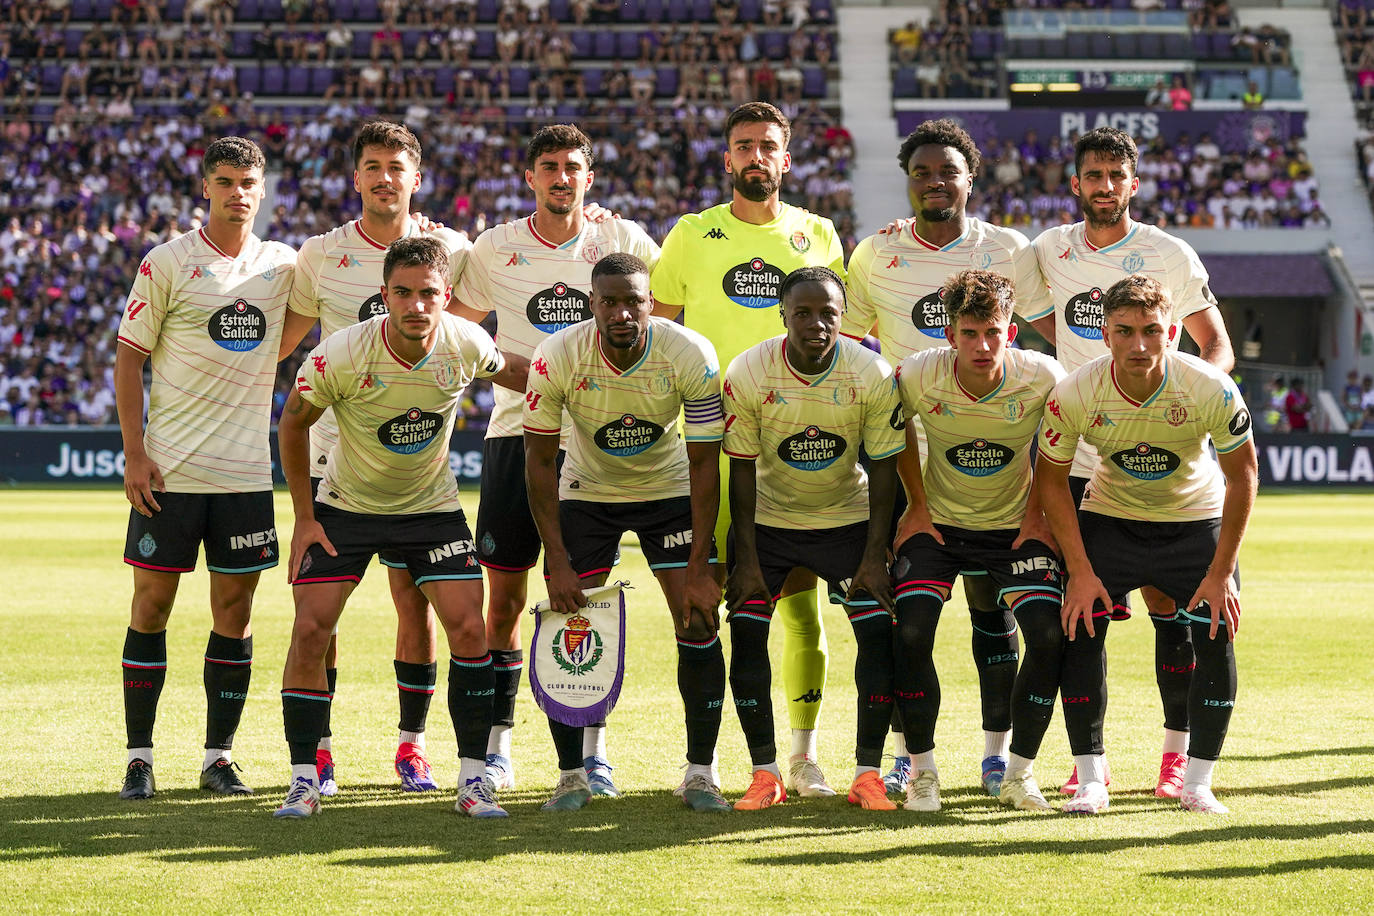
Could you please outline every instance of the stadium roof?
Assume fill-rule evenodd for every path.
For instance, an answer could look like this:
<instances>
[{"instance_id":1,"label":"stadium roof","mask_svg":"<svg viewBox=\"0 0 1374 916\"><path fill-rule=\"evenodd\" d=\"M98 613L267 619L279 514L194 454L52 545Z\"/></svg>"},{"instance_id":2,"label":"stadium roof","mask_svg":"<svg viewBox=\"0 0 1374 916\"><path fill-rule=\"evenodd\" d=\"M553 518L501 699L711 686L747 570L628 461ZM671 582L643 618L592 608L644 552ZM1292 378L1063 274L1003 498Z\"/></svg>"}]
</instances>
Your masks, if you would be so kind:
<instances>
[{"instance_id":1,"label":"stadium roof","mask_svg":"<svg viewBox=\"0 0 1374 916\"><path fill-rule=\"evenodd\" d=\"M1322 254L1239 255L1231 254L1215 254L1202 257L1210 278L1210 287L1215 295L1223 297L1290 297L1323 298L1333 294L1334 288Z\"/></svg>"}]
</instances>

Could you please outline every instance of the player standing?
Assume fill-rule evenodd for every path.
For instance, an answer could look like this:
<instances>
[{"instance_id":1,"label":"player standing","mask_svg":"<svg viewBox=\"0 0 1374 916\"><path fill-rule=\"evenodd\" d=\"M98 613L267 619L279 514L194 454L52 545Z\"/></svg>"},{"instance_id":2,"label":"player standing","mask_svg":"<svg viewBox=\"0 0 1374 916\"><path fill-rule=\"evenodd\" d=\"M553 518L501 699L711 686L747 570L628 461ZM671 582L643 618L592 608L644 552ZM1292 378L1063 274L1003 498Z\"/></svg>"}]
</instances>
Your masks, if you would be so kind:
<instances>
[{"instance_id":1,"label":"player standing","mask_svg":"<svg viewBox=\"0 0 1374 916\"><path fill-rule=\"evenodd\" d=\"M931 812L941 808L934 738L941 691L932 655L936 626L955 577L980 569L998 607L1018 621L1025 640L1025 655L1009 695L1011 733L1008 758L997 793L1004 804L1028 810L1049 809L1032 775L1032 766L1052 714L1059 681L1063 637L1060 626L1061 570L1044 516L1032 491L1031 447L1050 391L1064 373L1055 360L1038 352L1010 348L1018 329L1012 322L1015 290L1007 277L987 271L966 269L943 284L944 334L950 347L923 350L906 357L899 370L901 397L908 417L923 424L928 445L926 460L910 446L897 461L910 501L894 541L898 628L894 688L915 770L907 790L907 810Z\"/></svg>"},{"instance_id":2,"label":"player standing","mask_svg":"<svg viewBox=\"0 0 1374 916\"><path fill-rule=\"evenodd\" d=\"M152 732L167 666L166 628L182 574L194 570L198 546L203 541L210 575L212 627L205 654L204 679L207 701L207 733L201 787L224 794L251 794L237 774L230 752L248 691L252 660L251 605L261 571L277 564L277 539L273 519L269 431L276 351L296 254L289 246L257 239L251 227L265 193L263 153L251 140L227 136L208 145L202 163L202 193L210 204L206 227L153 248L140 264L119 328L115 372L116 397L125 458L125 493L131 505L124 559L133 568L134 592L122 663L128 763L120 798L145 799L154 796ZM151 358L152 382L146 431L143 424L143 365Z\"/></svg>"},{"instance_id":3,"label":"player standing","mask_svg":"<svg viewBox=\"0 0 1374 916\"><path fill-rule=\"evenodd\" d=\"M857 767L847 800L868 809L893 810L879 770L884 737L892 715L892 587L885 558L896 486L896 456L904 447L901 407L891 367L876 354L840 334L846 294L840 277L824 266L791 271L778 290L786 333L751 347L731 362L724 380L726 423L724 449L730 457L731 569L726 588L732 646L730 683L754 768L751 786L735 808L758 811L787 798L776 759L768 642L774 599L795 567L807 569L828 582L831 601L845 607L857 642L855 672L858 700ZM869 475L859 461L861 446L872 461Z\"/></svg>"},{"instance_id":4,"label":"player standing","mask_svg":"<svg viewBox=\"0 0 1374 916\"><path fill-rule=\"evenodd\" d=\"M1071 640L1065 650L1062 686L1066 723L1080 784L1074 797L1063 806L1067 813L1095 814L1108 806L1102 738L1106 702L1104 642L1109 623L1128 590L1150 584L1168 596L1178 613L1168 625L1190 629L1196 660L1187 695L1190 733L1179 801L1184 809L1204 813L1227 813L1211 792L1213 768L1220 755L1236 697L1237 681L1233 644L1240 621L1237 558L1257 489L1257 464L1249 414L1232 379L1213 365L1170 348L1178 329L1167 288L1149 276L1131 276L1109 287L1102 297L1102 329L1110 353L1093 360L1055 385L1040 434L1036 486L1065 562L1068 579L1062 610L1063 628ZM1076 514L1069 473L1080 439L1089 442L1101 457Z\"/></svg>"},{"instance_id":5,"label":"player standing","mask_svg":"<svg viewBox=\"0 0 1374 916\"><path fill-rule=\"evenodd\" d=\"M843 331L857 339L875 331L886 358L895 366L911 354L946 346L949 318L944 303L946 281L954 274L969 268L997 272L1013 281L1016 312L1029 320L1052 310L1030 242L1016 230L995 226L967 215L966 206L982 163L973 139L952 120L923 121L902 143L898 156L915 216L860 242L850 259L848 283L850 303ZM979 676L984 747L980 769L983 790L997 796L1005 772L1012 725L1012 692L1019 654L1015 616L1000 602L985 574L966 569L962 578L971 621L972 653ZM904 791L912 768L906 742L899 731L894 734L896 763L885 779L891 792ZM924 427L918 418L914 424L916 438L907 444L925 456Z\"/></svg>"},{"instance_id":6,"label":"player standing","mask_svg":"<svg viewBox=\"0 0 1374 916\"><path fill-rule=\"evenodd\" d=\"M505 817L485 784L483 755L491 724L494 678L483 627L481 575L449 462L448 447L461 394L474 377L486 377L501 385L522 389L527 366L521 358L505 358L482 328L444 311L451 296L451 251L441 240L421 237L396 241L387 249L381 291L387 314L351 326L326 338L307 358L278 425L283 466L296 516L289 567L297 613L283 677L282 703L292 767L291 785L277 817L306 817L320 810L316 753L331 699L323 660L346 599L362 577L374 553L384 553L403 567L433 606L450 644L448 699L461 761L456 811L478 817ZM332 406L339 436L330 451L317 494L311 491L308 429Z\"/></svg>"},{"instance_id":7,"label":"player standing","mask_svg":"<svg viewBox=\"0 0 1374 916\"><path fill-rule=\"evenodd\" d=\"M1033 314L1035 328L1054 344L1059 361L1069 373L1101 355L1102 300L1105 290L1124 277L1138 275L1155 278L1170 292L1174 318L1200 348L1201 358L1227 373L1234 364L1233 352L1203 265L1189 244L1155 227L1132 220L1128 207L1138 188L1136 144L1128 134L1108 126L1085 133L1075 145L1075 173L1070 183L1084 217L1079 223L1048 229L1036 238L1033 247L1050 294L1054 316ZM1174 625L1175 604L1160 592L1146 587L1142 592L1156 630L1156 677L1164 713L1164 738L1156 796L1177 797L1181 791L1188 741L1188 691L1195 658L1187 627ZM1078 502L1097 463L1097 456L1085 442L1075 458L1070 480ZM1176 349L1182 336L1174 330L1167 343ZM1078 784L1072 775L1062 790L1072 793Z\"/></svg>"},{"instance_id":8,"label":"player standing","mask_svg":"<svg viewBox=\"0 0 1374 916\"><path fill-rule=\"evenodd\" d=\"M322 339L354 324L387 313L381 293L382 269L388 246L397 239L427 236L440 240L452 255L450 285L455 287L471 246L464 235L443 227L424 231L411 217L411 198L421 185L422 149L417 137L404 125L375 120L361 127L353 142L354 186L362 201L362 217L306 241L299 252L279 356L286 358L318 321ZM437 675L435 626L428 602L400 562L385 555L379 559L388 569L389 587L397 613L395 670L400 710L399 737L394 766L405 791L437 790L425 752L424 730ZM311 429L311 479L317 488L338 433L332 411L328 410ZM330 724L327 717L316 758L321 794L330 797L336 793ZM334 695L337 681L337 636L331 639L326 661L329 692Z\"/></svg>"},{"instance_id":9,"label":"player standing","mask_svg":"<svg viewBox=\"0 0 1374 916\"><path fill-rule=\"evenodd\" d=\"M779 195L783 175L790 169L790 121L775 106L762 102L750 102L736 108L726 119L724 165L733 182L732 200L697 214L684 215L665 238L662 259L652 275L657 316L672 317L683 312L685 325L706 336L725 365L750 346L776 335L773 310L778 304L778 289L787 273L802 266L827 266L843 277L843 251L831 221L783 203ZM826 678L827 654L817 601L814 574L799 570L785 586L774 610L783 625L783 677L793 734L788 784L804 796L833 796L818 765L815 732ZM728 505L716 521L716 539L723 545L729 522Z\"/></svg>"},{"instance_id":10,"label":"player standing","mask_svg":"<svg viewBox=\"0 0 1374 916\"><path fill-rule=\"evenodd\" d=\"M477 238L456 295L458 313L477 321L493 309L497 316L496 342L504 350L527 358L548 335L591 317L588 295L593 265L610 252L629 252L652 266L660 256L658 246L637 223L627 220L590 221L584 214L584 197L594 180L592 143L576 126L559 124L542 127L527 144L525 181L535 195L536 209L531 216L489 228ZM488 774L495 790L515 787L511 745L515 703L523 667L519 620L526 607L528 571L538 559L541 541L530 512L526 489L521 397L498 388L484 444L481 495L476 528L479 561L485 567L490 591L487 610L487 633L497 677L495 722L488 746ZM616 796L602 725L581 730L584 764L593 794Z\"/></svg>"},{"instance_id":11,"label":"player standing","mask_svg":"<svg viewBox=\"0 0 1374 916\"><path fill-rule=\"evenodd\" d=\"M672 617L678 646L678 683L685 709L688 767L680 793L687 805L698 811L730 810L719 791L713 762L725 689L724 657L717 633L720 587L710 565L716 560L712 534L719 503L719 444L724 425L715 355L705 338L666 319L652 317L648 266L633 254L613 253L598 261L591 274L593 319L559 331L539 344L532 360L523 418L529 503L544 546L549 600L553 612L568 614L587 603L580 589L604 583L623 533L633 529L662 588ZM582 758L581 730L550 721L561 775L545 810L579 810L592 794ZM556 461L565 413L568 421L567 456L560 473ZM684 441L675 430L680 412L685 416Z\"/></svg>"}]
</instances>

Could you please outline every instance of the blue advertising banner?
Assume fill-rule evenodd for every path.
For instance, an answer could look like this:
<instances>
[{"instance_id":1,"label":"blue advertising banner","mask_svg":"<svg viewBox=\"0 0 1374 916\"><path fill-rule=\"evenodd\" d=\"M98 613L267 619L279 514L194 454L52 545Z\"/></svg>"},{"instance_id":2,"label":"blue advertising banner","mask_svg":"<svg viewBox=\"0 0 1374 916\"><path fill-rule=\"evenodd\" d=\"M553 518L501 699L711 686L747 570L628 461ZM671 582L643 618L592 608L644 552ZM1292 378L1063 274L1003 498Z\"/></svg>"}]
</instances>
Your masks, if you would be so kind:
<instances>
[{"instance_id":1,"label":"blue advertising banner","mask_svg":"<svg viewBox=\"0 0 1374 916\"><path fill-rule=\"evenodd\" d=\"M39 427L22 429L8 428L0 429L0 480L11 483L101 483L122 484L124 465L121 436L117 427ZM462 485L476 485L481 475L483 430L455 430L450 442L450 466ZM274 433L272 439L274 480L282 483Z\"/></svg>"},{"instance_id":2,"label":"blue advertising banner","mask_svg":"<svg viewBox=\"0 0 1374 916\"><path fill-rule=\"evenodd\" d=\"M949 118L961 123L982 150L991 151L991 145L1008 139L1018 143L1033 129L1042 144L1056 135L1067 141L1072 135L1105 126L1121 129L1143 144L1161 137L1167 144L1176 142L1180 134L1187 133L1193 142L1207 132L1223 152L1242 153L1271 139L1281 142L1305 136L1306 112L1269 110L1253 111L1156 111L1144 109L1034 109L998 111L942 110L897 111L898 130L903 137L926 119Z\"/></svg>"}]
</instances>

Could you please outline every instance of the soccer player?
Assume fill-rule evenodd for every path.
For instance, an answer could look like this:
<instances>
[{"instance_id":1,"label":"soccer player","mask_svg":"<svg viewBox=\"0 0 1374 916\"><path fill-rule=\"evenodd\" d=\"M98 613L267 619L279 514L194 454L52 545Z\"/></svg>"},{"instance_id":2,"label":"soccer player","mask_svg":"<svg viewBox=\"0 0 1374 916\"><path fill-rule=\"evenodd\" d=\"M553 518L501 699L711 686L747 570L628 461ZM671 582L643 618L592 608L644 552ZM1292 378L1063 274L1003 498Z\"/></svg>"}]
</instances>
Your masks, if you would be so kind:
<instances>
[{"instance_id":1,"label":"soccer player","mask_svg":"<svg viewBox=\"0 0 1374 916\"><path fill-rule=\"evenodd\" d=\"M652 276L657 315L672 318L682 313L686 326L706 336L725 365L750 346L775 336L778 289L786 275L800 266L827 266L843 277L843 251L831 221L783 203L779 197L782 177L790 168L790 121L776 107L763 102L749 102L733 110L725 122L724 168L734 184L731 201L696 214L684 215L665 238L662 257ZM827 655L812 572L799 569L784 587L774 611L783 625L783 680L787 695L793 742L788 775L789 786L804 796L833 796L818 764L815 732L825 683ZM716 539L723 545L729 521L728 505L717 520Z\"/></svg>"},{"instance_id":2,"label":"soccer player","mask_svg":"<svg viewBox=\"0 0 1374 916\"><path fill-rule=\"evenodd\" d=\"M895 455L904 448L901 408L891 367L876 354L839 334L846 301L843 280L827 267L805 267L791 272L779 287L780 307L786 333L751 347L732 361L724 378L726 429L723 447L730 457L731 569L726 591L732 643L730 683L753 766L752 784L735 809L758 811L787 797L776 758L768 642L774 599L793 568L805 568L828 581L831 601L844 606L857 640L855 675L858 699L857 766L847 800L868 809L894 810L880 774L884 736L892 716L892 588L885 558L896 484ZM861 446L872 461L869 475L858 460Z\"/></svg>"},{"instance_id":3,"label":"soccer player","mask_svg":"<svg viewBox=\"0 0 1374 916\"><path fill-rule=\"evenodd\" d=\"M1064 373L1054 359L1038 352L1011 348L1018 326L1012 323L1015 289L1008 278L990 271L965 270L944 281L943 294L947 347L922 350L905 358L899 370L901 397L907 416L923 425L929 448L925 460L910 446L897 461L909 500L894 541L897 621L894 690L912 760L913 777L906 789L908 810L934 812L942 807L934 737L941 696L932 653L937 624L955 577L971 569L982 570L998 607L1018 621L1025 640L1025 655L1010 692L1010 756L997 792L1003 804L1030 810L1049 809L1032 775L1033 762L1051 717L1058 686L1063 638L1060 627L1061 570L1044 516L1032 491L1031 447L1049 392Z\"/></svg>"},{"instance_id":4,"label":"soccer player","mask_svg":"<svg viewBox=\"0 0 1374 916\"><path fill-rule=\"evenodd\" d=\"M517 357L507 358L480 327L444 311L451 296L451 251L437 238L398 239L387 249L381 293L388 314L353 325L326 338L306 359L278 426L282 461L296 514L289 565L296 615L283 678L282 703L292 768L291 788L276 817L306 817L318 812L320 803L316 753L331 698L324 663L329 640L347 599L375 553L383 552L403 566L434 608L450 645L448 700L461 760L456 811L475 817L504 817L484 781L484 751L491 724L494 679L483 626L481 575L448 460L448 444L461 394L474 377L490 377L498 385L522 389L527 365ZM330 451L317 492L312 494L308 431L328 407L333 407L339 436Z\"/></svg>"},{"instance_id":5,"label":"soccer player","mask_svg":"<svg viewBox=\"0 0 1374 916\"><path fill-rule=\"evenodd\" d=\"M1062 611L1063 628L1070 641L1065 651L1062 686L1066 724L1080 782L1063 811L1091 815L1108 807L1102 737L1106 698L1103 646L1110 618L1128 616L1119 606L1128 590L1152 584L1175 604L1176 618L1155 624L1190 630L1196 659L1186 698L1191 728L1179 802L1186 811L1227 813L1211 791L1213 769L1221 751L1236 696L1236 666L1232 643L1240 622L1237 558L1257 489L1257 467L1250 416L1232 379L1214 366L1169 346L1178 329L1168 288L1149 276L1131 276L1109 287L1101 299L1102 329L1109 353L1089 362L1059 383L1051 394L1039 439L1036 486L1065 563L1068 580ZM1079 440L1087 440L1101 457L1076 515L1070 483L1071 467ZM1209 435L1218 457L1210 455Z\"/></svg>"},{"instance_id":6,"label":"soccer player","mask_svg":"<svg viewBox=\"0 0 1374 916\"><path fill-rule=\"evenodd\" d=\"M424 230L411 218L411 197L421 186L422 147L415 135L404 125L375 120L362 126L353 140L354 186L362 200L362 217L306 241L299 252L279 356L285 359L318 322L322 339L352 325L387 313L380 290L387 247L396 239L426 236L440 240L451 253L450 286L455 286L471 246L464 235L443 227ZM380 559L388 569L389 586L397 614L395 670L400 710L398 747L393 764L405 791L437 790L425 752L424 735L428 710L436 681L436 633L428 601L399 561L385 554ZM311 429L311 485L317 488L338 433L331 409ZM336 794L330 723L327 716L316 756L321 796ZM326 673L330 695L335 692L337 680L337 637L331 638L326 660Z\"/></svg>"},{"instance_id":7,"label":"soccer player","mask_svg":"<svg viewBox=\"0 0 1374 916\"><path fill-rule=\"evenodd\" d=\"M678 647L678 682L686 713L688 771L678 793L696 811L727 811L714 771L714 756L726 684L717 610L721 589L711 568L715 555L712 534L719 503L718 451L724 425L715 355L703 336L652 314L648 266L631 253L612 253L598 261L592 272L590 306L594 319L557 332L539 344L532 359L523 417L529 504L543 543L552 612L570 614L587 603L581 589L604 583L623 533L633 529L663 590L673 621ZM561 776L544 810L577 810L585 805L592 795L582 757L582 730L550 720ZM560 473L556 462L566 414L567 454ZM680 411L685 417L684 441L675 430Z\"/></svg>"},{"instance_id":8,"label":"soccer player","mask_svg":"<svg viewBox=\"0 0 1374 916\"><path fill-rule=\"evenodd\" d=\"M1026 319L1052 310L1029 240L1015 230L991 225L965 213L981 163L980 153L969 134L950 119L925 121L903 140L897 159L907 180L907 192L916 216L860 241L849 261L849 303L842 332L857 339L876 332L884 355L895 366L912 354L946 346L949 318L944 303L946 281L957 272L972 267L998 273L1012 280L1016 312ZM985 573L965 569L963 584L972 626L972 652L979 677L984 748L980 770L984 791L997 796L1006 768L1012 721L1012 692L1019 652L1015 616L999 599ZM892 792L906 789L912 765L902 733L895 732L895 764L884 780ZM925 455L924 427L918 416L913 424L917 438L908 444Z\"/></svg>"},{"instance_id":9,"label":"soccer player","mask_svg":"<svg viewBox=\"0 0 1374 916\"><path fill-rule=\"evenodd\" d=\"M659 247L637 223L627 220L591 221L584 214L584 197L594 180L592 143L575 125L557 124L538 129L527 146L525 180L535 196L536 210L531 216L492 227L478 237L456 293L457 313L478 321L494 309L497 317L496 343L504 350L528 358L547 335L590 318L589 299L591 272L598 259L612 252L630 252L652 266L658 259ZM526 608L527 576L539 556L540 539L527 503L521 398L498 387L483 449L483 469L476 531L478 556L488 578L487 634L497 677L495 722L489 742L486 771L495 790L515 787L511 745L516 697L523 667L519 620ZM604 725L584 729L583 761L593 794L618 796L606 754Z\"/></svg>"},{"instance_id":10,"label":"soccer player","mask_svg":"<svg viewBox=\"0 0 1374 916\"><path fill-rule=\"evenodd\" d=\"M1133 221L1128 208L1137 188L1137 147L1129 134L1106 126L1084 133L1075 146L1076 172L1070 183L1085 218L1076 224L1048 229L1036 238L1033 247L1049 290L1053 313L1031 314L1034 326L1055 346L1059 361L1070 373L1100 355L1103 292L1124 276L1143 275L1156 279L1170 292L1175 323L1180 323L1200 349L1201 358L1227 373L1234 364L1233 351L1203 265L1189 244L1155 227ZM1156 628L1156 677L1164 713L1164 737L1160 770L1154 793L1160 797L1177 797L1181 790L1188 736L1188 693L1194 659L1187 628L1171 625L1175 604L1158 591L1148 587L1141 592ZM1070 476L1076 500L1081 502L1083 490L1096 465L1098 456L1083 442ZM1078 783L1072 775L1062 790L1072 794ZM1181 335L1175 328L1168 345L1177 348Z\"/></svg>"},{"instance_id":11,"label":"soccer player","mask_svg":"<svg viewBox=\"0 0 1374 916\"><path fill-rule=\"evenodd\" d=\"M263 152L249 140L227 136L209 144L202 160L202 191L210 206L206 227L154 248L141 262L119 327L115 374L116 397L125 458L124 489L131 506L124 558L133 569L134 591L122 662L128 762L120 798L145 799L154 796L152 734L167 665L166 628L182 574L194 570L199 544L204 543L210 578L211 631L205 654L204 679L207 701L207 730L201 787L224 794L251 794L238 775L230 750L248 692L252 660L251 605L261 571L277 564L277 541L273 518L269 431L276 351L296 256L291 247L258 239L251 229L265 192ZM146 430L143 423L143 366L151 357L152 381Z\"/></svg>"}]
</instances>

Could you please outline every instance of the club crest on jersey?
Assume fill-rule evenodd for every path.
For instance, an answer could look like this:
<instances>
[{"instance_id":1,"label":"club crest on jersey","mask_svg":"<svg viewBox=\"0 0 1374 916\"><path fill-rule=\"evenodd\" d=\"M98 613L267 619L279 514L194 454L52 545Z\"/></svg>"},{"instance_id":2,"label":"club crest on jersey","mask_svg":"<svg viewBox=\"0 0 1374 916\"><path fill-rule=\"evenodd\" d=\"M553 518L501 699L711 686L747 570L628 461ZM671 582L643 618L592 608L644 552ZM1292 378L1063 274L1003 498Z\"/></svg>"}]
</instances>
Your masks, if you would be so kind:
<instances>
[{"instance_id":1,"label":"club crest on jersey","mask_svg":"<svg viewBox=\"0 0 1374 916\"><path fill-rule=\"evenodd\" d=\"M948 316L944 302L945 289L941 288L921 298L914 305L911 317L914 327L924 336L943 341L945 337L945 329L948 325Z\"/></svg>"},{"instance_id":2,"label":"club crest on jersey","mask_svg":"<svg viewBox=\"0 0 1374 916\"><path fill-rule=\"evenodd\" d=\"M758 309L775 307L778 302L778 291L784 278L784 272L761 258L755 257L728 270L723 277L722 286L725 295L736 304L748 308Z\"/></svg>"},{"instance_id":3,"label":"club crest on jersey","mask_svg":"<svg viewBox=\"0 0 1374 916\"><path fill-rule=\"evenodd\" d=\"M789 240L790 245L794 251L800 254L807 252L812 246L812 242L805 234L800 231L796 231L791 236Z\"/></svg>"},{"instance_id":4,"label":"club crest on jersey","mask_svg":"<svg viewBox=\"0 0 1374 916\"><path fill-rule=\"evenodd\" d=\"M946 459L955 470L972 477L986 477L996 473L1006 467L1015 455L1014 449L980 438L972 441L951 447L945 453Z\"/></svg>"},{"instance_id":5,"label":"club crest on jersey","mask_svg":"<svg viewBox=\"0 0 1374 916\"><path fill-rule=\"evenodd\" d=\"M450 360L443 360L433 367L434 378L440 388L450 388L459 383L461 377L458 367Z\"/></svg>"},{"instance_id":6,"label":"club crest on jersey","mask_svg":"<svg viewBox=\"0 0 1374 916\"><path fill-rule=\"evenodd\" d=\"M413 406L403 415L388 420L379 427L377 433L379 441L385 448L394 453L408 455L421 451L437 438L442 430L444 424L442 415L423 411Z\"/></svg>"},{"instance_id":7,"label":"club crest on jersey","mask_svg":"<svg viewBox=\"0 0 1374 916\"><path fill-rule=\"evenodd\" d=\"M814 425L783 440L777 448L777 454L784 463L796 469L806 471L817 471L829 467L847 451L847 443L843 436L823 430Z\"/></svg>"},{"instance_id":8,"label":"club crest on jersey","mask_svg":"<svg viewBox=\"0 0 1374 916\"><path fill-rule=\"evenodd\" d=\"M388 314L388 309L380 293L375 293L364 301L360 306L357 317L359 323L370 319Z\"/></svg>"},{"instance_id":9,"label":"club crest on jersey","mask_svg":"<svg viewBox=\"0 0 1374 916\"><path fill-rule=\"evenodd\" d=\"M559 281L552 286L534 294L527 303L527 317L531 324L540 331L550 334L569 326L591 318L589 299L586 294Z\"/></svg>"},{"instance_id":10,"label":"club crest on jersey","mask_svg":"<svg viewBox=\"0 0 1374 916\"><path fill-rule=\"evenodd\" d=\"M136 545L139 553L145 559L149 558L156 552L157 544L151 534L145 533L139 540Z\"/></svg>"},{"instance_id":11,"label":"club crest on jersey","mask_svg":"<svg viewBox=\"0 0 1374 916\"><path fill-rule=\"evenodd\" d=\"M582 259L590 263L594 264L602 258L602 251L599 244L593 243L582 247L581 254Z\"/></svg>"},{"instance_id":12,"label":"club crest on jersey","mask_svg":"<svg viewBox=\"0 0 1374 916\"><path fill-rule=\"evenodd\" d=\"M664 435L664 429L651 421L639 419L628 413L618 419L607 424L594 433L593 439L598 448L611 455L619 457L627 457L643 453Z\"/></svg>"},{"instance_id":13,"label":"club crest on jersey","mask_svg":"<svg viewBox=\"0 0 1374 916\"><path fill-rule=\"evenodd\" d=\"M1066 305L1064 315L1066 323L1071 331L1079 337L1090 340L1102 340L1102 327L1104 318L1103 305L1103 292L1098 286L1073 296Z\"/></svg>"},{"instance_id":14,"label":"club crest on jersey","mask_svg":"<svg viewBox=\"0 0 1374 916\"><path fill-rule=\"evenodd\" d=\"M604 645L601 635L591 624L590 620L580 614L575 614L567 619L563 627L555 632L552 644L552 653L554 660L562 670L573 676L581 676L593 670L602 658Z\"/></svg>"},{"instance_id":15,"label":"club crest on jersey","mask_svg":"<svg viewBox=\"0 0 1374 916\"><path fill-rule=\"evenodd\" d=\"M832 392L832 400L835 405L842 407L847 407L852 406L858 402L858 392L856 387L852 385L837 385Z\"/></svg>"},{"instance_id":16,"label":"club crest on jersey","mask_svg":"<svg viewBox=\"0 0 1374 916\"><path fill-rule=\"evenodd\" d=\"M262 279L269 281L274 280L278 269L276 266L272 266L263 271L260 275Z\"/></svg>"},{"instance_id":17,"label":"club crest on jersey","mask_svg":"<svg viewBox=\"0 0 1374 916\"><path fill-rule=\"evenodd\" d=\"M649 388L652 393L658 395L665 395L672 391L673 387L673 378L671 370L666 369L662 369L649 381Z\"/></svg>"},{"instance_id":18,"label":"club crest on jersey","mask_svg":"<svg viewBox=\"0 0 1374 916\"><path fill-rule=\"evenodd\" d=\"M1019 398L1014 396L1007 399L1004 404L1004 415L1009 422L1016 422L1025 416L1026 410L1023 401Z\"/></svg>"},{"instance_id":19,"label":"club crest on jersey","mask_svg":"<svg viewBox=\"0 0 1374 916\"><path fill-rule=\"evenodd\" d=\"M236 352L252 351L265 339L267 332L267 318L261 310L242 299L236 299L233 303L215 312L211 317L208 327L209 336L222 348Z\"/></svg>"},{"instance_id":20,"label":"club crest on jersey","mask_svg":"<svg viewBox=\"0 0 1374 916\"><path fill-rule=\"evenodd\" d=\"M1177 402L1173 402L1165 409L1165 417L1166 421L1170 426L1177 427L1182 425L1187 420L1188 412L1186 406Z\"/></svg>"},{"instance_id":21,"label":"club crest on jersey","mask_svg":"<svg viewBox=\"0 0 1374 916\"><path fill-rule=\"evenodd\" d=\"M1143 255L1137 251L1130 251L1122 260L1121 264L1122 268L1126 273L1131 274L1137 273L1144 269L1145 265L1145 261Z\"/></svg>"},{"instance_id":22,"label":"club crest on jersey","mask_svg":"<svg viewBox=\"0 0 1374 916\"><path fill-rule=\"evenodd\" d=\"M1141 443L1132 448L1119 451L1110 456L1110 460L1131 477L1141 480L1149 481L1158 480L1168 476L1178 469L1181 462L1177 455L1165 449L1152 446L1147 443Z\"/></svg>"}]
</instances>

